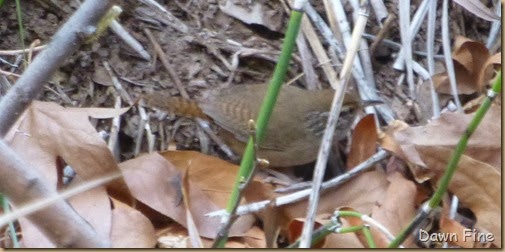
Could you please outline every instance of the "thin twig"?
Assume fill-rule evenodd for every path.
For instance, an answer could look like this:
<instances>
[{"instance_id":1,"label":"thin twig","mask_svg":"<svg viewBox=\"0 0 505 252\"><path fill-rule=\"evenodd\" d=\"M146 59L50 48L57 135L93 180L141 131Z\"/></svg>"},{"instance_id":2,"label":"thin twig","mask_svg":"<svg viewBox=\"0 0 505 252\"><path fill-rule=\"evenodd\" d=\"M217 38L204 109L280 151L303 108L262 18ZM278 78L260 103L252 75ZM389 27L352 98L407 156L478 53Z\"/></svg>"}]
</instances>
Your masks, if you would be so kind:
<instances>
[{"instance_id":1,"label":"thin twig","mask_svg":"<svg viewBox=\"0 0 505 252\"><path fill-rule=\"evenodd\" d=\"M166 55L161 47L152 34L149 29L145 28L144 27L144 32L147 36L151 43L154 47L154 49L158 55L160 60L167 71L174 82L182 97L189 99L189 95L188 94L184 88L182 83L178 77L177 73L172 65L168 60L167 55Z\"/></svg>"},{"instance_id":2,"label":"thin twig","mask_svg":"<svg viewBox=\"0 0 505 252\"><path fill-rule=\"evenodd\" d=\"M251 203L247 205L239 206L235 214L239 216L258 212L264 209L267 205L279 207L298 202L307 198L312 190L312 187L304 190L292 193L288 195L284 195L274 199ZM389 153L386 151L381 149L371 157L353 168L346 173L323 183L321 189L323 191L336 187L367 170L372 168L376 163L388 157ZM206 214L206 216L213 217L220 217L227 213L225 210L220 210Z\"/></svg>"},{"instance_id":3,"label":"thin twig","mask_svg":"<svg viewBox=\"0 0 505 252\"><path fill-rule=\"evenodd\" d=\"M108 62L107 61L103 61L103 65L106 70L111 78L111 80L115 89L122 99L130 106L134 105L133 104L133 100L129 94L123 87L114 73L111 68Z\"/></svg>"},{"instance_id":4,"label":"thin twig","mask_svg":"<svg viewBox=\"0 0 505 252\"><path fill-rule=\"evenodd\" d=\"M28 53L30 51L37 52L42 50L45 49L47 45L40 45L42 46L37 46L33 48L22 49L16 50L0 50L0 55L12 56L24 53Z\"/></svg>"},{"instance_id":5,"label":"thin twig","mask_svg":"<svg viewBox=\"0 0 505 252\"><path fill-rule=\"evenodd\" d=\"M391 26L395 23L393 23L396 19L396 15L392 14L390 14L385 21L384 24L380 30L375 37L374 41L373 42L370 46L370 53L373 57L378 47L383 41L388 33L391 31ZM401 48L401 45L399 45L399 48ZM365 33L364 36L366 35Z\"/></svg>"},{"instance_id":6,"label":"thin twig","mask_svg":"<svg viewBox=\"0 0 505 252\"><path fill-rule=\"evenodd\" d=\"M496 41L500 32L501 25L501 21L499 20L495 20L497 21L493 21L491 27L486 45L487 48L490 49L492 48ZM495 13L498 15L496 16L501 16L501 11L502 1L500 0L496 0L494 6L495 4ZM495 52L490 52L493 53Z\"/></svg>"},{"instance_id":7,"label":"thin twig","mask_svg":"<svg viewBox=\"0 0 505 252\"><path fill-rule=\"evenodd\" d=\"M310 247L313 228L319 200L319 194L327 162L329 151L344 98L346 88L350 78L352 65L355 60L355 56L359 46L359 41L365 28L367 22L369 10L368 1L362 1L360 16L357 20L353 31L351 45L348 49L339 77L340 81L340 88L335 93L330 111L329 117L318 154L313 177L313 191L310 193L308 209L301 237L300 248L306 248Z\"/></svg>"},{"instance_id":8,"label":"thin twig","mask_svg":"<svg viewBox=\"0 0 505 252\"><path fill-rule=\"evenodd\" d=\"M438 95L436 92L433 81L431 77L435 74L434 49L435 32L436 16L436 12L437 0L430 0L429 5L427 30L426 49L428 54L427 58L428 64L428 69L430 77L429 80L430 90L432 101L433 115L433 119L440 117L440 107Z\"/></svg>"},{"instance_id":9,"label":"thin twig","mask_svg":"<svg viewBox=\"0 0 505 252\"><path fill-rule=\"evenodd\" d=\"M403 57L404 62L406 66L406 71L407 81L409 89L410 98L414 100L416 99L416 89L414 83L413 69L412 62L412 40L415 34L411 32L409 28L410 24L410 0L403 0L398 3L399 8L398 13L399 11L400 31L402 44L402 48L399 54L399 58ZM424 0L424 4L428 0Z\"/></svg>"},{"instance_id":10,"label":"thin twig","mask_svg":"<svg viewBox=\"0 0 505 252\"><path fill-rule=\"evenodd\" d=\"M377 21L382 28L383 23L388 21L383 21L388 18L389 18L391 14L389 14L383 0L371 0L370 3L371 6L377 20Z\"/></svg>"},{"instance_id":11,"label":"thin twig","mask_svg":"<svg viewBox=\"0 0 505 252\"><path fill-rule=\"evenodd\" d=\"M320 88L314 68L312 64L313 60L312 54L308 48L307 43L303 35L302 34L298 34L296 41L298 50L299 50L300 56L302 60L302 67L305 79L306 87L309 90ZM311 39L315 39L317 38L313 38Z\"/></svg>"},{"instance_id":12,"label":"thin twig","mask_svg":"<svg viewBox=\"0 0 505 252\"><path fill-rule=\"evenodd\" d=\"M110 25L111 30L129 46L135 51L144 59L147 61L151 61L151 57L149 54L140 43L137 39L132 36L118 21L114 20L113 20Z\"/></svg>"},{"instance_id":13,"label":"thin twig","mask_svg":"<svg viewBox=\"0 0 505 252\"><path fill-rule=\"evenodd\" d=\"M108 147L111 152L113 155L116 161L120 161L120 155L118 147L118 143L120 126L120 115L116 115L112 120L110 135L108 143ZM115 104L114 108L116 109L120 109L121 107L121 99L118 95L115 98Z\"/></svg>"},{"instance_id":14,"label":"thin twig","mask_svg":"<svg viewBox=\"0 0 505 252\"><path fill-rule=\"evenodd\" d=\"M374 76L374 72L372 68L372 64L368 44L364 38L360 37L359 42L359 47L358 54L366 81L368 85L371 90L376 90L376 85ZM354 10L353 13L353 21L355 22L359 19L360 7L358 0L351 0L350 2ZM372 113L376 115L375 109L365 107L365 111L368 113ZM378 116L374 116L374 118L376 125L380 125L379 121Z\"/></svg>"},{"instance_id":15,"label":"thin twig","mask_svg":"<svg viewBox=\"0 0 505 252\"><path fill-rule=\"evenodd\" d=\"M383 39L381 42L383 45L391 49L395 49L396 50L401 49L402 45L401 44L388 39ZM375 41L378 38L375 36L370 34L364 33L363 36L366 39ZM414 50L413 53L420 56L427 57L427 52L424 51ZM433 56L435 60L436 59L439 60L443 60L444 58L444 56L440 54L438 54Z\"/></svg>"},{"instance_id":16,"label":"thin twig","mask_svg":"<svg viewBox=\"0 0 505 252\"><path fill-rule=\"evenodd\" d=\"M457 89L456 78L454 70L454 67L452 59L452 52L450 42L449 27L448 0L443 0L442 15L442 36L443 48L445 59L446 69L449 79L451 89L454 100L458 111L462 111L462 107L459 98Z\"/></svg>"},{"instance_id":17,"label":"thin twig","mask_svg":"<svg viewBox=\"0 0 505 252\"><path fill-rule=\"evenodd\" d=\"M352 74L357 84L359 94L362 100L369 101L378 101L382 99L377 95L375 88L370 87L366 80L361 64L360 60L357 56L354 60L352 70ZM346 13L341 2L339 1L333 1L331 5L334 13L338 20L338 25L346 48L350 48L352 45L351 40L350 27L348 22L346 18ZM391 109L387 106L383 105L378 105L373 107L368 105L364 110L368 113L374 113L375 109L377 109L383 119L387 122L394 120L394 114ZM344 55L337 55L342 59L344 58Z\"/></svg>"},{"instance_id":18,"label":"thin twig","mask_svg":"<svg viewBox=\"0 0 505 252\"><path fill-rule=\"evenodd\" d=\"M422 23L422 22L427 12L428 7L427 2L427 0L423 0L423 1L419 6L416 11L408 29L410 35L411 43L420 28ZM405 60L403 50L400 50L399 54L398 52L398 57L393 65L393 68L399 70L404 70L404 66ZM410 9L409 7L409 12L407 13L410 13ZM400 2L401 3L404 1Z\"/></svg>"},{"instance_id":19,"label":"thin twig","mask_svg":"<svg viewBox=\"0 0 505 252\"><path fill-rule=\"evenodd\" d=\"M186 24L176 17L169 11L161 5L155 1L153 0L141 0L139 1L147 5L152 9L156 11L160 12L164 14L163 16L166 20L165 24L170 26L175 29L184 34L187 34L189 30L190 30L188 26L184 25Z\"/></svg>"}]
</instances>

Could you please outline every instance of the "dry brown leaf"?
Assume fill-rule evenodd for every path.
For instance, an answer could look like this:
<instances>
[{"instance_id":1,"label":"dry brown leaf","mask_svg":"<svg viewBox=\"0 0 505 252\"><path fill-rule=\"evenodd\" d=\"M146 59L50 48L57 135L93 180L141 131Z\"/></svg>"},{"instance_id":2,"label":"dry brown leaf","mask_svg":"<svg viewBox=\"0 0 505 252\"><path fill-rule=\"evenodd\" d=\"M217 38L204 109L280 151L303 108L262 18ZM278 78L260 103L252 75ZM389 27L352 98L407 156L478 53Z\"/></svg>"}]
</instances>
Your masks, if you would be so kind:
<instances>
[{"instance_id":1,"label":"dry brown leaf","mask_svg":"<svg viewBox=\"0 0 505 252\"><path fill-rule=\"evenodd\" d=\"M189 151L168 151L159 153L173 164L179 171L188 166L188 161L191 161L191 166L188 172L192 182L196 183L209 198L221 208L225 208L227 205L228 199L233 187L238 171L238 166L215 157L206 155L199 152Z\"/></svg>"},{"instance_id":2,"label":"dry brown leaf","mask_svg":"<svg viewBox=\"0 0 505 252\"><path fill-rule=\"evenodd\" d=\"M91 190L84 192L72 197L68 200L71 205L78 213L82 217L90 224L94 227L95 231L102 237L106 237L106 239L109 239L112 224L111 221L111 207L109 197L104 187L98 187ZM78 176L72 181L72 185L82 184L84 182Z\"/></svg>"},{"instance_id":3,"label":"dry brown leaf","mask_svg":"<svg viewBox=\"0 0 505 252\"><path fill-rule=\"evenodd\" d=\"M180 176L180 171L165 158L157 153L144 155L120 164L122 170L126 181L134 197L146 205L164 215L169 217L182 225L186 227L186 215L184 207L181 201L182 193L180 190L181 183ZM204 193L198 181L205 181L205 175L209 176L212 173L199 167L206 164L211 166L223 161L216 158L202 157L200 161L198 160L199 156L206 156L196 152L191 152L194 154L186 157L195 157L194 159L178 160L183 167L188 167L188 161L191 160L191 166L189 166L189 184L191 188L189 196L191 212L199 233L203 237L214 238L218 231L216 227L219 227L220 219L216 218L206 217L205 214L222 209L208 194L209 188ZM244 216L239 218L230 231L230 236L239 236L244 234L251 226L255 219L251 216ZM214 181L216 188L228 188L224 181ZM215 192L222 197L229 197L229 191L219 191ZM200 174L203 170L206 174ZM216 168L221 168L221 166L216 166Z\"/></svg>"},{"instance_id":4,"label":"dry brown leaf","mask_svg":"<svg viewBox=\"0 0 505 252\"><path fill-rule=\"evenodd\" d=\"M89 116L96 116L102 118L123 114L128 109L100 109L96 108L84 109L67 109L53 103L34 101L14 125L11 131L6 135L5 139L16 152L52 184L56 189L58 182L62 180L59 176L62 167L57 160L63 160L71 166L77 174L70 186L103 176L107 174L120 172L116 163L106 144L100 137L89 121ZM103 188L99 187L87 192L82 193L69 199L72 206L79 214L91 224L104 239L109 239L111 224L111 211L107 194ZM49 247L54 246L27 221L20 220L25 246L36 247ZM106 186L109 191L126 202L131 203L132 198L123 180L119 179Z\"/></svg>"},{"instance_id":5,"label":"dry brown leaf","mask_svg":"<svg viewBox=\"0 0 505 252\"><path fill-rule=\"evenodd\" d=\"M190 248L188 233L186 228L177 223L173 222L156 230L157 242L157 247L162 248ZM212 243L209 244L212 245Z\"/></svg>"},{"instance_id":6,"label":"dry brown leaf","mask_svg":"<svg viewBox=\"0 0 505 252\"><path fill-rule=\"evenodd\" d=\"M186 215L186 220L189 237L193 248L203 248L203 245L201 240L191 212L191 208L190 203L191 205L190 194L190 189L189 180L188 169L185 169L184 172L184 176L183 176L181 189L183 198L182 199L184 203Z\"/></svg>"},{"instance_id":7,"label":"dry brown leaf","mask_svg":"<svg viewBox=\"0 0 505 252\"><path fill-rule=\"evenodd\" d=\"M496 246L501 247L501 174L499 170L487 164L471 158L470 156L463 155L458 165L458 167L449 185L449 191L455 194L459 199L462 205L468 207L475 215L477 219L476 227L485 232L489 232L493 234L496 239L494 243ZM445 170L447 163L453 150L441 147L433 147L419 146L418 148L424 160L430 169L434 170L437 176L433 179L437 182Z\"/></svg>"},{"instance_id":8,"label":"dry brown leaf","mask_svg":"<svg viewBox=\"0 0 505 252\"><path fill-rule=\"evenodd\" d=\"M440 230L440 232L448 234L456 234L456 238L457 237L461 239L451 239L447 242L450 242L454 244L463 248L473 248L474 246L474 242L469 239L463 239L464 236L465 238L465 229L468 229L456 221L448 218L446 217L442 217L439 222Z\"/></svg>"},{"instance_id":9,"label":"dry brown leaf","mask_svg":"<svg viewBox=\"0 0 505 252\"><path fill-rule=\"evenodd\" d=\"M318 214L328 213L332 214L335 209L346 206L351 207L364 214L370 214L374 205L383 200L388 184L384 173L377 171L373 171L364 173L336 188L328 191L322 194L318 210ZM288 223L294 219L304 217L307 209L307 200L280 207L277 219L280 226L285 229ZM273 192L274 188L270 185L254 180L244 194L248 202L254 202L274 198L281 195Z\"/></svg>"},{"instance_id":10,"label":"dry brown leaf","mask_svg":"<svg viewBox=\"0 0 505 252\"><path fill-rule=\"evenodd\" d=\"M377 129L375 123L375 119L373 114L369 114L360 120L360 121L355 128L352 136L352 140L351 149L348 156L347 164L347 168L350 169L356 166L371 157L376 151L377 147L376 147L378 138Z\"/></svg>"},{"instance_id":11,"label":"dry brown leaf","mask_svg":"<svg viewBox=\"0 0 505 252\"><path fill-rule=\"evenodd\" d=\"M457 61L466 70L470 73L474 73L475 69L479 69L485 64L483 64L487 59L490 55L488 50L485 45L481 43L467 38L462 36L456 36L454 43L454 47L452 56L453 60Z\"/></svg>"},{"instance_id":12,"label":"dry brown leaf","mask_svg":"<svg viewBox=\"0 0 505 252\"><path fill-rule=\"evenodd\" d=\"M89 116L96 116L102 118L106 118L124 113L126 109L101 109L97 108L81 109L70 109L64 108L54 103L34 101L6 135L5 139L14 150L25 160L42 174L48 181L56 186L58 180L56 160L60 157L85 181L105 176L109 174L119 172L118 167L104 140L99 135L89 121ZM129 203L133 201L125 183L121 178L107 184L107 190L117 198Z\"/></svg>"},{"instance_id":13,"label":"dry brown leaf","mask_svg":"<svg viewBox=\"0 0 505 252\"><path fill-rule=\"evenodd\" d=\"M189 248L189 239L187 229L181 226L176 223L170 225L157 232L158 240L158 246L162 248ZM265 237L263 232L259 227L254 226L245 233L243 237L231 237L226 243L225 248L265 248ZM206 238L201 238L205 248L210 248L213 244L213 240Z\"/></svg>"},{"instance_id":14,"label":"dry brown leaf","mask_svg":"<svg viewBox=\"0 0 505 252\"><path fill-rule=\"evenodd\" d=\"M111 212L109 198L104 187L97 187L70 198L69 202L73 209L93 227L99 236L106 240L110 239L109 235L111 230ZM19 220L23 236L22 243L23 247L32 248L54 248L55 246L52 242L48 240L44 234L39 231L39 229L28 220L24 218L20 218ZM75 184L82 183L82 181L78 176L71 182Z\"/></svg>"},{"instance_id":15,"label":"dry brown leaf","mask_svg":"<svg viewBox=\"0 0 505 252\"><path fill-rule=\"evenodd\" d=\"M484 87L491 81L495 78L496 70L500 69L501 67L501 63L502 57L501 52L493 55L487 59L487 60L481 68L478 76L478 83L481 83Z\"/></svg>"},{"instance_id":16,"label":"dry brown leaf","mask_svg":"<svg viewBox=\"0 0 505 252\"><path fill-rule=\"evenodd\" d=\"M450 191L457 195L463 205L471 209L477 217L477 226L486 231L494 234L496 238L495 245L500 246L501 242L500 208L501 204L500 192L501 182L500 176L501 158L501 125L501 115L499 106L492 106L477 129L470 138L467 149L462 157L449 187ZM430 178L436 181L442 175L453 152L454 147L466 129L474 114L465 114L445 113L437 120L432 121L426 126L410 128L393 132L392 136L400 147L401 151L395 153L418 166L413 169L414 176L420 173L426 174L426 169L431 173Z\"/></svg>"},{"instance_id":17,"label":"dry brown leaf","mask_svg":"<svg viewBox=\"0 0 505 252\"><path fill-rule=\"evenodd\" d=\"M246 232L242 237L230 237L226 243L225 248L266 248L265 235L263 231L258 226L254 226ZM214 241L209 239L204 238L203 240L205 247L210 248Z\"/></svg>"},{"instance_id":18,"label":"dry brown leaf","mask_svg":"<svg viewBox=\"0 0 505 252\"><path fill-rule=\"evenodd\" d=\"M389 150L412 163L425 168L426 166L418 151L418 146L431 147L436 147L438 146L453 149L465 131L474 114L444 113L440 118L431 122L424 126L412 127L404 129L400 128L388 130L381 144L385 148ZM500 107L492 105L483 120L471 137L464 155L470 156L475 159L489 164L498 169L501 167L501 144L500 140L501 128L500 124L501 120Z\"/></svg>"},{"instance_id":19,"label":"dry brown leaf","mask_svg":"<svg viewBox=\"0 0 505 252\"><path fill-rule=\"evenodd\" d=\"M293 220L288 224L288 236L287 236L289 244L291 244L297 241L300 237L302 233L303 227L305 223L304 219L300 218L297 218ZM324 238L312 246L310 247L312 248L322 248L325 242L325 238ZM316 220L313 226L313 230L316 230L325 225ZM316 219L318 218L316 215Z\"/></svg>"},{"instance_id":20,"label":"dry brown leaf","mask_svg":"<svg viewBox=\"0 0 505 252\"><path fill-rule=\"evenodd\" d=\"M155 230L149 219L137 210L119 201L112 199L115 208L112 211L112 221L111 240L113 248L154 248L156 241Z\"/></svg>"},{"instance_id":21,"label":"dry brown leaf","mask_svg":"<svg viewBox=\"0 0 505 252\"><path fill-rule=\"evenodd\" d=\"M258 2L253 2L249 5L245 2L238 2L230 0L226 0L224 4L220 4L219 7L222 12L247 24L261 25L273 31L280 31L282 26L281 17L283 16L281 6L276 4L268 5L261 4ZM273 5L277 7L277 10L271 9ZM281 15L278 13L281 12Z\"/></svg>"},{"instance_id":22,"label":"dry brown leaf","mask_svg":"<svg viewBox=\"0 0 505 252\"><path fill-rule=\"evenodd\" d=\"M182 197L180 189L181 182L180 179L180 174L174 166L157 153L137 157L120 164L126 182L132 193L135 198L151 208L174 220L184 226L186 226L186 217L184 207L181 201ZM192 209L195 219L196 224L201 235L208 237L214 237L216 233L215 229L210 226L219 224L219 220L205 217L204 214L219 209L216 205L211 202L195 185L195 189L191 191L190 199L200 202L192 206L203 204L202 209Z\"/></svg>"},{"instance_id":23,"label":"dry brown leaf","mask_svg":"<svg viewBox=\"0 0 505 252\"><path fill-rule=\"evenodd\" d=\"M415 184L405 178L398 172L393 173L388 175L389 186L386 192L384 201L374 207L371 217L389 230L393 235L397 235L409 224L416 214L415 202L417 191ZM372 226L371 231L374 236L374 240L379 248L386 248L390 242L384 234ZM413 247L412 239L409 239L402 244L407 247Z\"/></svg>"},{"instance_id":24,"label":"dry brown leaf","mask_svg":"<svg viewBox=\"0 0 505 252\"><path fill-rule=\"evenodd\" d=\"M256 226L254 226L250 229L249 229L241 239L243 240L246 247L253 248L266 248L266 239L265 234L263 230Z\"/></svg>"},{"instance_id":25,"label":"dry brown leaf","mask_svg":"<svg viewBox=\"0 0 505 252\"><path fill-rule=\"evenodd\" d=\"M229 199L235 182L239 167L236 165L212 156L206 155L199 152L189 151L168 151L159 153L172 163L180 171L186 166L190 160L191 164L188 169L188 174L192 183L195 183L206 196L215 204L221 208L226 208ZM238 236L250 229L256 218L251 215L245 215L239 217L232 226L230 237ZM199 206L192 206L197 208Z\"/></svg>"},{"instance_id":26,"label":"dry brown leaf","mask_svg":"<svg viewBox=\"0 0 505 252\"><path fill-rule=\"evenodd\" d=\"M388 182L384 173L379 171L370 171L362 174L347 182L333 190L328 191L321 196L318 213L333 213L334 209L345 207L351 207L364 214L370 214L374 205L382 201L386 191ZM293 216L300 214L304 215L307 208L305 200L304 202L294 203L290 211Z\"/></svg>"},{"instance_id":27,"label":"dry brown leaf","mask_svg":"<svg viewBox=\"0 0 505 252\"><path fill-rule=\"evenodd\" d=\"M279 237L280 229L277 216L279 211L276 207L271 204L268 204L262 212L261 211L263 222L263 230L265 234L266 242L266 247L269 248L277 248L277 242Z\"/></svg>"},{"instance_id":28,"label":"dry brown leaf","mask_svg":"<svg viewBox=\"0 0 505 252\"><path fill-rule=\"evenodd\" d=\"M471 94L477 92L482 92L486 86L487 82L493 77L489 67L493 65L501 64L501 59L499 59L495 56L491 57L488 50L485 45L479 42L471 40L462 36L457 36L455 40L454 50L452 56L456 77L458 93L461 94ZM438 92L446 94L452 94L447 73L441 73L433 76L434 83ZM490 58L494 58L491 61Z\"/></svg>"},{"instance_id":29,"label":"dry brown leaf","mask_svg":"<svg viewBox=\"0 0 505 252\"><path fill-rule=\"evenodd\" d=\"M398 120L394 120L388 125L384 132L382 132L379 136L379 142L382 147L390 151L391 152L396 154L402 156L404 155L400 146L397 142L392 136L393 136L394 132L401 131L406 129L410 127L409 126L408 124L402 121Z\"/></svg>"}]
</instances>

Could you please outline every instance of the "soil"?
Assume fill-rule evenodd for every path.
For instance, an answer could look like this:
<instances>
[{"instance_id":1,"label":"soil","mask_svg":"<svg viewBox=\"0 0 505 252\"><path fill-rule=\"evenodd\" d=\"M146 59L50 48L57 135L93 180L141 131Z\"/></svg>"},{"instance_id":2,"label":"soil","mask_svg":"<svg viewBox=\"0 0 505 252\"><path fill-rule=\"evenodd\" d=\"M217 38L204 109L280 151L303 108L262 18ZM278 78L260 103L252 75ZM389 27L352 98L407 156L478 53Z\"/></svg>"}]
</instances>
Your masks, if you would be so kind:
<instances>
[{"instance_id":1,"label":"soil","mask_svg":"<svg viewBox=\"0 0 505 252\"><path fill-rule=\"evenodd\" d=\"M133 51L117 36L109 30L96 41L82 46L73 56L66 60L48 83L39 99L73 107L113 107L116 94L108 73L104 67L104 62L108 62L126 90L134 98L145 92L161 91L174 95L181 95L170 75L155 55L153 45L146 36L144 29L149 29L163 49L190 97L199 96L202 91L227 85L265 83L272 74L282 41L283 33L287 27L288 15L280 1L230 1L247 10L254 11L255 4L259 4L266 21L264 24L244 23L220 9L218 1L189 0L185 1L157 1L182 22L182 26L166 22L164 16L137 1L120 1L123 11L119 19L120 23L146 48L152 57L151 61L146 61ZM24 32L24 46L28 47L37 40L46 45L58 29L79 6L79 1L40 0L36 1L21 1ZM375 81L380 95L401 120L411 123L419 123L411 107L405 106L409 101L402 98L409 95L405 83L398 87L397 83L401 72L392 69L392 65L397 51L380 46L377 55L372 58ZM211 146L201 146L196 124L190 120L169 115L167 120L161 120L154 114L151 121L151 128L158 140L162 129L172 148L202 150L214 155L222 155L211 141ZM491 23L482 20L453 3L451 7L451 35L459 34L485 43ZM18 49L22 47L16 14L15 1L7 1L0 9L0 16L4 17L0 25L0 50ZM122 117L120 139L121 159L125 160L134 157L134 144L138 130L139 111L134 107ZM426 26L424 24L414 40L413 50L425 51ZM300 57L296 55L289 70L289 79L302 72ZM401 43L398 22L394 22L386 38ZM380 30L372 11L366 32L375 35ZM0 62L0 69L20 74L25 66L18 62L18 68ZM110 120L97 121L97 129L110 131ZM315 67L318 80L324 87L328 85L320 67ZM386 1L388 10L395 15L397 11L397 1ZM16 56L1 56L1 59L16 65ZM324 13L324 5L315 2L318 13ZM437 53L442 54L440 39L436 40ZM304 79L299 77L296 84L305 86ZM142 152L147 151L147 143L143 139ZM10 83L14 83L17 77L9 76ZM437 28L436 37L441 38L441 30ZM350 14L352 9L347 2L346 8ZM422 62L422 57L415 55L415 59ZM439 22L441 16L440 7L437 14ZM7 89L1 88L0 94L4 94ZM422 1L412 1L417 6ZM188 31L180 31L187 27Z\"/></svg>"}]
</instances>

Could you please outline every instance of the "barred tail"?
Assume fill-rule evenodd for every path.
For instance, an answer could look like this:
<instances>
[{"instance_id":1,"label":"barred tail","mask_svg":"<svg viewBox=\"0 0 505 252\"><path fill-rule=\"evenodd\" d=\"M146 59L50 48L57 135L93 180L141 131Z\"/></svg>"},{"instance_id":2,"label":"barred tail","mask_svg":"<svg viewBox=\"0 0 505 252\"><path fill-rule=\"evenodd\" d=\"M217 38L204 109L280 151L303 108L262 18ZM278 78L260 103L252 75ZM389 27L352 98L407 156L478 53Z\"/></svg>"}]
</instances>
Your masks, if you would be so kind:
<instances>
[{"instance_id":1,"label":"barred tail","mask_svg":"<svg viewBox=\"0 0 505 252\"><path fill-rule=\"evenodd\" d=\"M176 97L158 93L151 94L144 94L142 97L146 106L149 107L154 108L173 113L180 116L195 117L202 118L206 119L207 117L203 112L198 105L197 101L193 100L186 99L182 97Z\"/></svg>"}]
</instances>

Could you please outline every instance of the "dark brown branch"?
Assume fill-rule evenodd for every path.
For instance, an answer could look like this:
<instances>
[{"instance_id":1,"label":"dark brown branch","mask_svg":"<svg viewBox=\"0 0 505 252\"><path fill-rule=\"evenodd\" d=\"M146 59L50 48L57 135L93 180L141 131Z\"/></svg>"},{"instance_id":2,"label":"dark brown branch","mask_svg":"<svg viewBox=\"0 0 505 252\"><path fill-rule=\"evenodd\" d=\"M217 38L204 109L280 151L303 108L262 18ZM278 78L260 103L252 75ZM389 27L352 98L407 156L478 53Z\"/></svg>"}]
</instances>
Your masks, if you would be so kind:
<instances>
[{"instance_id":1,"label":"dark brown branch","mask_svg":"<svg viewBox=\"0 0 505 252\"><path fill-rule=\"evenodd\" d=\"M107 0L86 0L80 7L61 28L54 36L52 42L36 57L16 83L0 101L0 137L4 136L31 102L41 91L46 81L53 75L56 70L64 61L70 55L79 48L79 46L85 39L86 34L93 30L96 24L107 11L111 5L113 1Z\"/></svg>"},{"instance_id":2,"label":"dark brown branch","mask_svg":"<svg viewBox=\"0 0 505 252\"><path fill-rule=\"evenodd\" d=\"M103 15L107 12L113 1L109 0L87 0L80 7L61 28L54 36L52 42L46 47L26 70L16 83L0 101L0 136L4 137L14 123L30 104L33 99L41 92L45 83L68 56L78 49ZM62 200L26 217L32 222L58 247L110 247L110 242L98 236L91 226L74 211L66 201ZM24 206L38 199L53 197L58 194L55 187L51 185L40 176L35 169L19 158L13 150L4 142L0 139L0 191L16 206Z\"/></svg>"},{"instance_id":3,"label":"dark brown branch","mask_svg":"<svg viewBox=\"0 0 505 252\"><path fill-rule=\"evenodd\" d=\"M110 242L97 235L95 231L84 219L79 216L67 202L62 199L53 204L26 217L39 228L42 233L58 247L71 247L75 248L88 247L110 247ZM10 202L16 206L24 206L40 199L54 197L58 194L55 187L49 184L37 170L21 159L16 154L3 140L0 140L0 192L6 195Z\"/></svg>"}]
</instances>

